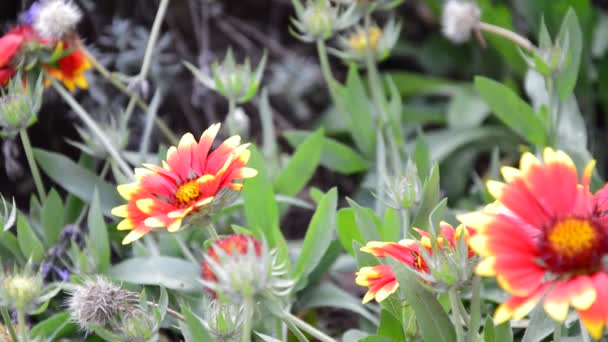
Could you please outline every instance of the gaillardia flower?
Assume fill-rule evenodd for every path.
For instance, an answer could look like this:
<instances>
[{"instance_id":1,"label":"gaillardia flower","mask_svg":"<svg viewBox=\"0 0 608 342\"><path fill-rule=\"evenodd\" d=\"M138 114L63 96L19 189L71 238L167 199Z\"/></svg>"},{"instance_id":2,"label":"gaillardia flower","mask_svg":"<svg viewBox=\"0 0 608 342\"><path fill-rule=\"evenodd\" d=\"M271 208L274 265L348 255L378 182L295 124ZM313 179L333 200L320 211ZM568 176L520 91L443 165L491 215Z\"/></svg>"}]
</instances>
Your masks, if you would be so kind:
<instances>
[{"instance_id":1,"label":"gaillardia flower","mask_svg":"<svg viewBox=\"0 0 608 342\"><path fill-rule=\"evenodd\" d=\"M88 89L88 83L84 73L92 67L90 62L83 52L79 50L75 50L64 56L57 61L56 65L44 65L45 69L50 76L60 81L72 92L78 87L82 89Z\"/></svg>"},{"instance_id":2,"label":"gaillardia flower","mask_svg":"<svg viewBox=\"0 0 608 342\"><path fill-rule=\"evenodd\" d=\"M591 335L597 339L601 337L604 327L608 322L608 273L602 259L608 255L608 218L605 214L607 209L608 187L593 195L588 187L595 162L590 162L584 170L580 185L575 164L564 152L546 148L543 154L543 164L531 153L522 154L519 168L503 167L501 171L506 183L490 180L487 185L489 191L497 201L478 212L463 215L460 220L477 230L477 235L470 239L470 246L483 257L476 270L479 275L496 277L500 287L513 296L498 307L494 317L497 324L512 319L522 319L542 300L546 313L557 321L562 322L566 319L570 306L574 307Z\"/></svg>"},{"instance_id":3,"label":"gaillardia flower","mask_svg":"<svg viewBox=\"0 0 608 342\"><path fill-rule=\"evenodd\" d=\"M112 209L114 215L125 218L118 225L118 230L132 230L124 239L122 244L128 244L140 238L154 228L165 227L171 232L178 231L187 217L203 212L206 207L213 206L214 199L226 190L240 191L242 185L233 181L256 176L257 171L245 166L250 157L249 144L240 145L240 136L232 136L211 152L211 148L221 124L214 124L205 131L198 142L191 133L184 134L177 147L171 146L167 153L167 159L161 166L145 164L143 168L135 169L136 182L118 186L118 193L130 203Z\"/></svg>"},{"instance_id":4,"label":"gaillardia flower","mask_svg":"<svg viewBox=\"0 0 608 342\"><path fill-rule=\"evenodd\" d=\"M389 256L394 258L421 274L430 274L429 264L420 249L422 246L425 250L427 255L433 257L433 248L430 233L416 229L421 236L419 241L412 239L405 239L398 242L386 242L372 241L360 249L382 259ZM366 303L374 299L379 303L384 300L398 289L399 285L393 271L389 265L378 265L370 267L362 267L356 274L356 283L361 286L370 287L361 302ZM456 229L446 222L441 222L441 235L437 236L437 246L442 249L447 248L454 251L457 247L460 236L464 233L466 239L473 234L473 231L461 225ZM467 251L466 256L467 259L473 256L472 251ZM430 282L424 278L423 281ZM446 240L448 244L446 247Z\"/></svg>"}]
</instances>

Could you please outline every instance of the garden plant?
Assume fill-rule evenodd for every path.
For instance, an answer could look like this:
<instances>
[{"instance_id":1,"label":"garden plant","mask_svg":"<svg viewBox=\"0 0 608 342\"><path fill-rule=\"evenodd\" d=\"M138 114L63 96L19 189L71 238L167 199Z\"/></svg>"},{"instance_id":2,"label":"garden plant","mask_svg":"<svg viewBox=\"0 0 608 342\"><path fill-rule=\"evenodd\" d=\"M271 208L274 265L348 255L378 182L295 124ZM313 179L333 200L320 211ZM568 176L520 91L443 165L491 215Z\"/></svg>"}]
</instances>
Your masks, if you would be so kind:
<instances>
[{"instance_id":1,"label":"garden plant","mask_svg":"<svg viewBox=\"0 0 608 342\"><path fill-rule=\"evenodd\" d=\"M253 1L183 0L102 1L82 0L4 0L16 13L0 16L0 131L3 165L0 204L0 341L300 341L431 342L587 341L607 339L608 311L608 163L608 15L605 1L575 0L282 0ZM268 7L248 16L247 8Z\"/></svg>"}]
</instances>

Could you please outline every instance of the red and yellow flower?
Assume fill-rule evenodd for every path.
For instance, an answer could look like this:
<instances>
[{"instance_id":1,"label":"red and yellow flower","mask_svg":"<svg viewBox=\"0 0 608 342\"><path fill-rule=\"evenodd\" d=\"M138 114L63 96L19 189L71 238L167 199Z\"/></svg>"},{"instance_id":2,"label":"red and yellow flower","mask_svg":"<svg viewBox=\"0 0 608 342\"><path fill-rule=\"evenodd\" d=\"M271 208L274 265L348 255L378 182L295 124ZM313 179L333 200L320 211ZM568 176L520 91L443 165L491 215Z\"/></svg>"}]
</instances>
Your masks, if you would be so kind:
<instances>
[{"instance_id":1,"label":"red and yellow flower","mask_svg":"<svg viewBox=\"0 0 608 342\"><path fill-rule=\"evenodd\" d=\"M23 42L23 37L19 35L15 34L8 34L0 38L0 86L5 85L15 73L15 70L10 64L16 54L21 46Z\"/></svg>"},{"instance_id":2,"label":"red and yellow flower","mask_svg":"<svg viewBox=\"0 0 608 342\"><path fill-rule=\"evenodd\" d=\"M429 233L418 229L414 229L422 236L419 241L412 239L405 239L398 242L386 242L372 241L367 243L361 250L380 258L384 258L388 256L392 257L403 263L409 267L421 273L429 273L429 268L419 248L421 247L425 248L428 255L432 256L433 252L431 237ZM380 265L371 267L362 267L356 274L356 283L361 286L370 287L363 299L363 304L375 299L378 303L384 300L398 289L399 285L391 268L387 265ZM437 244L439 248L447 248L455 250L457 241L464 232L466 240L475 233L469 227L460 226L456 229L446 222L440 222L441 233L437 238ZM469 257L473 257L473 252L469 250Z\"/></svg>"},{"instance_id":3,"label":"red and yellow flower","mask_svg":"<svg viewBox=\"0 0 608 342\"><path fill-rule=\"evenodd\" d=\"M74 91L77 87L83 89L88 89L88 83L84 73L92 67L91 63L84 53L77 49L60 58L55 65L45 65L44 67L50 76L63 83L70 91ZM59 44L65 45L61 41Z\"/></svg>"},{"instance_id":4,"label":"red and yellow flower","mask_svg":"<svg viewBox=\"0 0 608 342\"><path fill-rule=\"evenodd\" d=\"M498 307L494 318L499 323L512 319L522 319L542 300L545 311L556 321L564 322L570 307L577 310L584 324L595 339L601 337L604 327L608 322L608 274L602 260L608 253L608 219L606 215L608 187L593 195L588 188L594 165L593 161L586 166L580 184L574 162L564 152L546 148L543 154L543 163L529 152L521 157L519 168L503 167L501 171L506 183L490 180L486 186L497 202L488 206L481 211L464 215L459 219L476 230L478 234L470 239L470 246L483 257L476 270L479 275L495 277L502 288L513 296Z\"/></svg>"},{"instance_id":5,"label":"red and yellow flower","mask_svg":"<svg viewBox=\"0 0 608 342\"><path fill-rule=\"evenodd\" d=\"M118 192L129 203L115 208L111 211L116 216L125 218L118 225L118 230L132 230L124 239L122 244L128 244L140 238L154 228L166 227L170 233L179 230L184 219L210 205L218 193L224 189L241 190L242 184L233 182L235 181L256 176L257 171L245 166L250 156L247 144L240 145L240 136L232 136L211 152L211 148L221 124L214 124L205 131L198 142L190 132L182 137L177 147L172 146L167 153L167 159L161 166L145 164L143 168L135 169L136 182L118 186Z\"/></svg>"}]
</instances>

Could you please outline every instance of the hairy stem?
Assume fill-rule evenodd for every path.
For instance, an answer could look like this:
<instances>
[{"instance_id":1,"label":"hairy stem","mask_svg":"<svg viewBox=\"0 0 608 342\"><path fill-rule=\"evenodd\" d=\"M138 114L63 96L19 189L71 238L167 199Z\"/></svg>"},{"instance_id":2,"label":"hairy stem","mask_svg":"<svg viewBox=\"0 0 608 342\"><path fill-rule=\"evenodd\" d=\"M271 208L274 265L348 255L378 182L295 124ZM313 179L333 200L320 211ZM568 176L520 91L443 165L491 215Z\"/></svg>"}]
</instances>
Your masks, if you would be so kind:
<instances>
[{"instance_id":1,"label":"hairy stem","mask_svg":"<svg viewBox=\"0 0 608 342\"><path fill-rule=\"evenodd\" d=\"M26 342L29 340L27 334L25 316L25 311L22 307L17 309L18 321L18 328L20 340L22 342Z\"/></svg>"},{"instance_id":2,"label":"hairy stem","mask_svg":"<svg viewBox=\"0 0 608 342\"><path fill-rule=\"evenodd\" d=\"M330 93L330 96L335 104L338 97L337 91L335 87L335 82L336 82L330 67L329 60L325 43L325 40L319 39L316 44L317 44L317 50L321 66L322 72L324 78Z\"/></svg>"},{"instance_id":3,"label":"hairy stem","mask_svg":"<svg viewBox=\"0 0 608 342\"><path fill-rule=\"evenodd\" d=\"M245 298L244 305L244 320L242 332L242 337L241 342L251 342L251 335L253 319L254 317L255 305L254 301L252 297L249 296Z\"/></svg>"},{"instance_id":4,"label":"hairy stem","mask_svg":"<svg viewBox=\"0 0 608 342\"><path fill-rule=\"evenodd\" d=\"M481 320L481 291L482 285L480 276L474 275L472 282L472 296L470 304L470 317L468 325L469 329L467 337L467 341L473 342L477 340L478 327L479 327Z\"/></svg>"},{"instance_id":5,"label":"hairy stem","mask_svg":"<svg viewBox=\"0 0 608 342\"><path fill-rule=\"evenodd\" d=\"M84 54L98 72L117 89L130 98L135 98L135 104L143 111L147 113L149 109L148 106L137 94L132 92L113 74L101 64L89 50L81 42L79 48ZM179 140L178 138L161 118L155 116L154 123L159 130L172 145L177 145Z\"/></svg>"},{"instance_id":6,"label":"hairy stem","mask_svg":"<svg viewBox=\"0 0 608 342\"><path fill-rule=\"evenodd\" d=\"M220 238L219 234L218 234L214 224L211 222L209 222L208 226L207 231L209 235L210 239L215 240L219 240Z\"/></svg>"},{"instance_id":7,"label":"hairy stem","mask_svg":"<svg viewBox=\"0 0 608 342\"><path fill-rule=\"evenodd\" d=\"M23 146L28 164L30 168L34 181L41 203L44 203L46 198L46 193L42 182L42 178L34 157L33 154L33 149L26 129L22 129L19 133Z\"/></svg>"},{"instance_id":8,"label":"hairy stem","mask_svg":"<svg viewBox=\"0 0 608 342\"><path fill-rule=\"evenodd\" d=\"M336 342L336 340L302 320L296 316L285 310L284 314L286 318L299 328L312 336L316 339L322 342Z\"/></svg>"},{"instance_id":9,"label":"hairy stem","mask_svg":"<svg viewBox=\"0 0 608 342\"><path fill-rule=\"evenodd\" d=\"M531 51L535 51L535 46L526 38L514 32L496 25L491 24L483 22L480 22L478 27L481 31L498 35L504 38L509 40L526 50Z\"/></svg>"},{"instance_id":10,"label":"hairy stem","mask_svg":"<svg viewBox=\"0 0 608 342\"><path fill-rule=\"evenodd\" d=\"M460 311L460 298L456 289L455 288L451 288L448 293L451 306L452 318L456 333L458 342L464 342L465 337L463 328L462 323L462 314Z\"/></svg>"}]
</instances>

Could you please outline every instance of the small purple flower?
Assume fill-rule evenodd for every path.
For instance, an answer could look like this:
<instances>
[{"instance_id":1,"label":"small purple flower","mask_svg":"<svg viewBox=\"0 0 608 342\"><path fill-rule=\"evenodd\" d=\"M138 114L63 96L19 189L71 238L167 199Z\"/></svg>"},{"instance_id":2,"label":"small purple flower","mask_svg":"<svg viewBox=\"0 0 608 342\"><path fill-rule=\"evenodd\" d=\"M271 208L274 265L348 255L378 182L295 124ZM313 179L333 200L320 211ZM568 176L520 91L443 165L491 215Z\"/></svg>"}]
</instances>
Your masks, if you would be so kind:
<instances>
[{"instance_id":1,"label":"small purple flower","mask_svg":"<svg viewBox=\"0 0 608 342\"><path fill-rule=\"evenodd\" d=\"M70 278L70 274L69 270L60 268L58 267L54 267L55 271L60 278L63 282L68 282Z\"/></svg>"},{"instance_id":2,"label":"small purple flower","mask_svg":"<svg viewBox=\"0 0 608 342\"><path fill-rule=\"evenodd\" d=\"M42 1L37 1L32 4L29 9L22 13L20 18L23 23L29 25L33 25L33 24L36 20L39 14L41 4L45 2L45 0L40 0Z\"/></svg>"},{"instance_id":3,"label":"small purple flower","mask_svg":"<svg viewBox=\"0 0 608 342\"><path fill-rule=\"evenodd\" d=\"M78 242L80 235L79 229L77 225L69 224L71 225L66 225L61 232L60 237L61 240L69 242L73 240L76 242Z\"/></svg>"},{"instance_id":4,"label":"small purple flower","mask_svg":"<svg viewBox=\"0 0 608 342\"><path fill-rule=\"evenodd\" d=\"M41 265L41 271L43 278L46 278L53 267L52 263L46 262Z\"/></svg>"}]
</instances>

